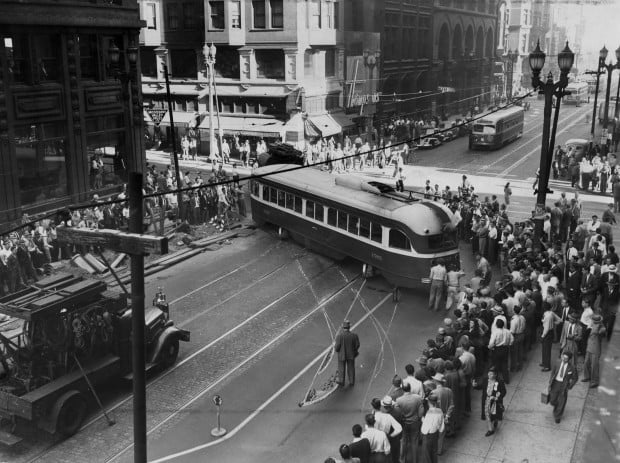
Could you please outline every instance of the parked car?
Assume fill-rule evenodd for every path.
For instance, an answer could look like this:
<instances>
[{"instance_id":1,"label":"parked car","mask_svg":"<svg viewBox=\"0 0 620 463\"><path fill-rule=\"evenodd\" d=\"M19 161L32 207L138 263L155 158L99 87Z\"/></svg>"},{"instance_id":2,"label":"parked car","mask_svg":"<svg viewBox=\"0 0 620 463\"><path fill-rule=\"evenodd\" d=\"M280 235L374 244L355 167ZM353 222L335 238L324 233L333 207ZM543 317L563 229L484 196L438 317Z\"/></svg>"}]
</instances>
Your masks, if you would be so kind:
<instances>
[{"instance_id":1,"label":"parked car","mask_svg":"<svg viewBox=\"0 0 620 463\"><path fill-rule=\"evenodd\" d=\"M442 144L442 142L436 137L427 137L422 140L422 142L418 145L418 149L432 149Z\"/></svg>"}]
</instances>

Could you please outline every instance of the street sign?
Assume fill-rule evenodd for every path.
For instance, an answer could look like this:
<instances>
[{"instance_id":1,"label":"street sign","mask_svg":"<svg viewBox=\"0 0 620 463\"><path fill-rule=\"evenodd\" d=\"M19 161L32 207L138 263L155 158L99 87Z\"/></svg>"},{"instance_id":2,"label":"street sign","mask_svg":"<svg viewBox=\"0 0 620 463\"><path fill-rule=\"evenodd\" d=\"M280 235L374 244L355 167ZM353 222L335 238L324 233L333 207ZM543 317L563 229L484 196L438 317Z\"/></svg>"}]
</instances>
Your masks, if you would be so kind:
<instances>
[{"instance_id":1,"label":"street sign","mask_svg":"<svg viewBox=\"0 0 620 463\"><path fill-rule=\"evenodd\" d=\"M161 121L167 112L168 112L167 109L150 108L145 110L149 115L153 121L156 125L159 125Z\"/></svg>"},{"instance_id":2,"label":"street sign","mask_svg":"<svg viewBox=\"0 0 620 463\"><path fill-rule=\"evenodd\" d=\"M214 404L219 407L220 406L221 406L223 402L221 396L216 394L212 399Z\"/></svg>"},{"instance_id":3,"label":"street sign","mask_svg":"<svg viewBox=\"0 0 620 463\"><path fill-rule=\"evenodd\" d=\"M535 211L534 218L537 219L543 219L545 215L545 205L543 204L537 203L535 206Z\"/></svg>"}]
</instances>

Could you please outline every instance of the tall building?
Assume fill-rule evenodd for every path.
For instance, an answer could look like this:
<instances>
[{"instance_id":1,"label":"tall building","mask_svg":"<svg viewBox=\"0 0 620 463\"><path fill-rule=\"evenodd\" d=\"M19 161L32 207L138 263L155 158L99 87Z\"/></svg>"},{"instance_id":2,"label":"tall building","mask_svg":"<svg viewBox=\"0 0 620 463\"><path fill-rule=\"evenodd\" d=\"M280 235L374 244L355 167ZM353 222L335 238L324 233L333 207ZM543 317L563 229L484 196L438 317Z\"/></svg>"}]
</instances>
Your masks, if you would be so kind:
<instances>
[{"instance_id":1,"label":"tall building","mask_svg":"<svg viewBox=\"0 0 620 463\"><path fill-rule=\"evenodd\" d=\"M168 66L174 110L173 117L179 136L186 135L197 137L199 153L206 154L209 148L210 119L207 115L209 105L208 68L205 62L205 47L213 43L217 50L214 68L216 88L214 133L220 132L225 137L237 136L255 141L259 138L273 140L281 138L292 143L319 136L332 136L355 126L354 121L343 112L344 50L343 17L344 2L328 0L211 0L207 1L181 0L141 0L142 15L148 25L141 37L143 68L143 91L147 113L156 118L161 136L170 141L170 119L167 113L164 65Z\"/></svg>"},{"instance_id":2,"label":"tall building","mask_svg":"<svg viewBox=\"0 0 620 463\"><path fill-rule=\"evenodd\" d=\"M382 122L386 123L390 115L398 114L410 117L419 117L431 111L432 93L437 90L431 74L433 54L432 29L432 17L433 9L432 2L425 0L383 0L384 8L378 21L383 23L383 33L381 41L381 95L379 108Z\"/></svg>"},{"instance_id":3,"label":"tall building","mask_svg":"<svg viewBox=\"0 0 620 463\"><path fill-rule=\"evenodd\" d=\"M6 228L26 214L30 216L91 198L94 193L103 195L120 189L129 171L141 171L145 163L144 157L139 62L136 58L139 31L141 26L137 0L94 0L78 2L71 0L3 0L0 7L0 223ZM119 79L119 69L127 79Z\"/></svg>"},{"instance_id":4,"label":"tall building","mask_svg":"<svg viewBox=\"0 0 620 463\"><path fill-rule=\"evenodd\" d=\"M497 38L499 10L499 2L494 0L435 0L433 12L432 54L433 58L433 68L432 77L435 105L433 112L438 115L464 114L475 108L494 102L497 96L497 87L495 83Z\"/></svg>"}]
</instances>

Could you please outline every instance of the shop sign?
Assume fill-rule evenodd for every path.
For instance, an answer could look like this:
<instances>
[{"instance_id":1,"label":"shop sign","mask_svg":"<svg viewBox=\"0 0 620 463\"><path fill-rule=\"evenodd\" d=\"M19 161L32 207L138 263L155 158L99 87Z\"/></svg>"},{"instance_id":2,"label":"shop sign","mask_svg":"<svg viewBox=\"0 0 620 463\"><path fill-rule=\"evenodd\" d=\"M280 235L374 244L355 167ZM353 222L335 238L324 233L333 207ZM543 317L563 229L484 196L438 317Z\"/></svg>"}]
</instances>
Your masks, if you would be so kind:
<instances>
[{"instance_id":1,"label":"shop sign","mask_svg":"<svg viewBox=\"0 0 620 463\"><path fill-rule=\"evenodd\" d=\"M351 99L349 107L353 107L375 103L378 103L380 98L381 92L377 92L369 95L367 94L354 94Z\"/></svg>"},{"instance_id":2,"label":"shop sign","mask_svg":"<svg viewBox=\"0 0 620 463\"><path fill-rule=\"evenodd\" d=\"M456 91L454 87L439 86L438 89L441 93L456 93Z\"/></svg>"}]
</instances>

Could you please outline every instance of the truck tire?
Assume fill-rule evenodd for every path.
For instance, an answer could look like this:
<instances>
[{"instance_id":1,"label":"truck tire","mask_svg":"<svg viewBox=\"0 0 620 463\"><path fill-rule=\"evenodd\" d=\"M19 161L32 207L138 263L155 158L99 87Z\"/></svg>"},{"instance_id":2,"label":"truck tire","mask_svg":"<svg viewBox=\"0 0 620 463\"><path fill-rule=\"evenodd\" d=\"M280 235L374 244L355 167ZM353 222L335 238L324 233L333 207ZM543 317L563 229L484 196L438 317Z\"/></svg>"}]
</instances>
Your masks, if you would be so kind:
<instances>
[{"instance_id":1,"label":"truck tire","mask_svg":"<svg viewBox=\"0 0 620 463\"><path fill-rule=\"evenodd\" d=\"M164 368L168 368L172 366L177 360L179 352L179 339L175 337L171 337L165 341L160 354L161 364Z\"/></svg>"},{"instance_id":2,"label":"truck tire","mask_svg":"<svg viewBox=\"0 0 620 463\"><path fill-rule=\"evenodd\" d=\"M87 404L85 399L81 393L79 393L74 395L64 402L57 417L56 428L57 434L63 437L68 437L74 435L80 428L83 422L87 412Z\"/></svg>"}]
</instances>

